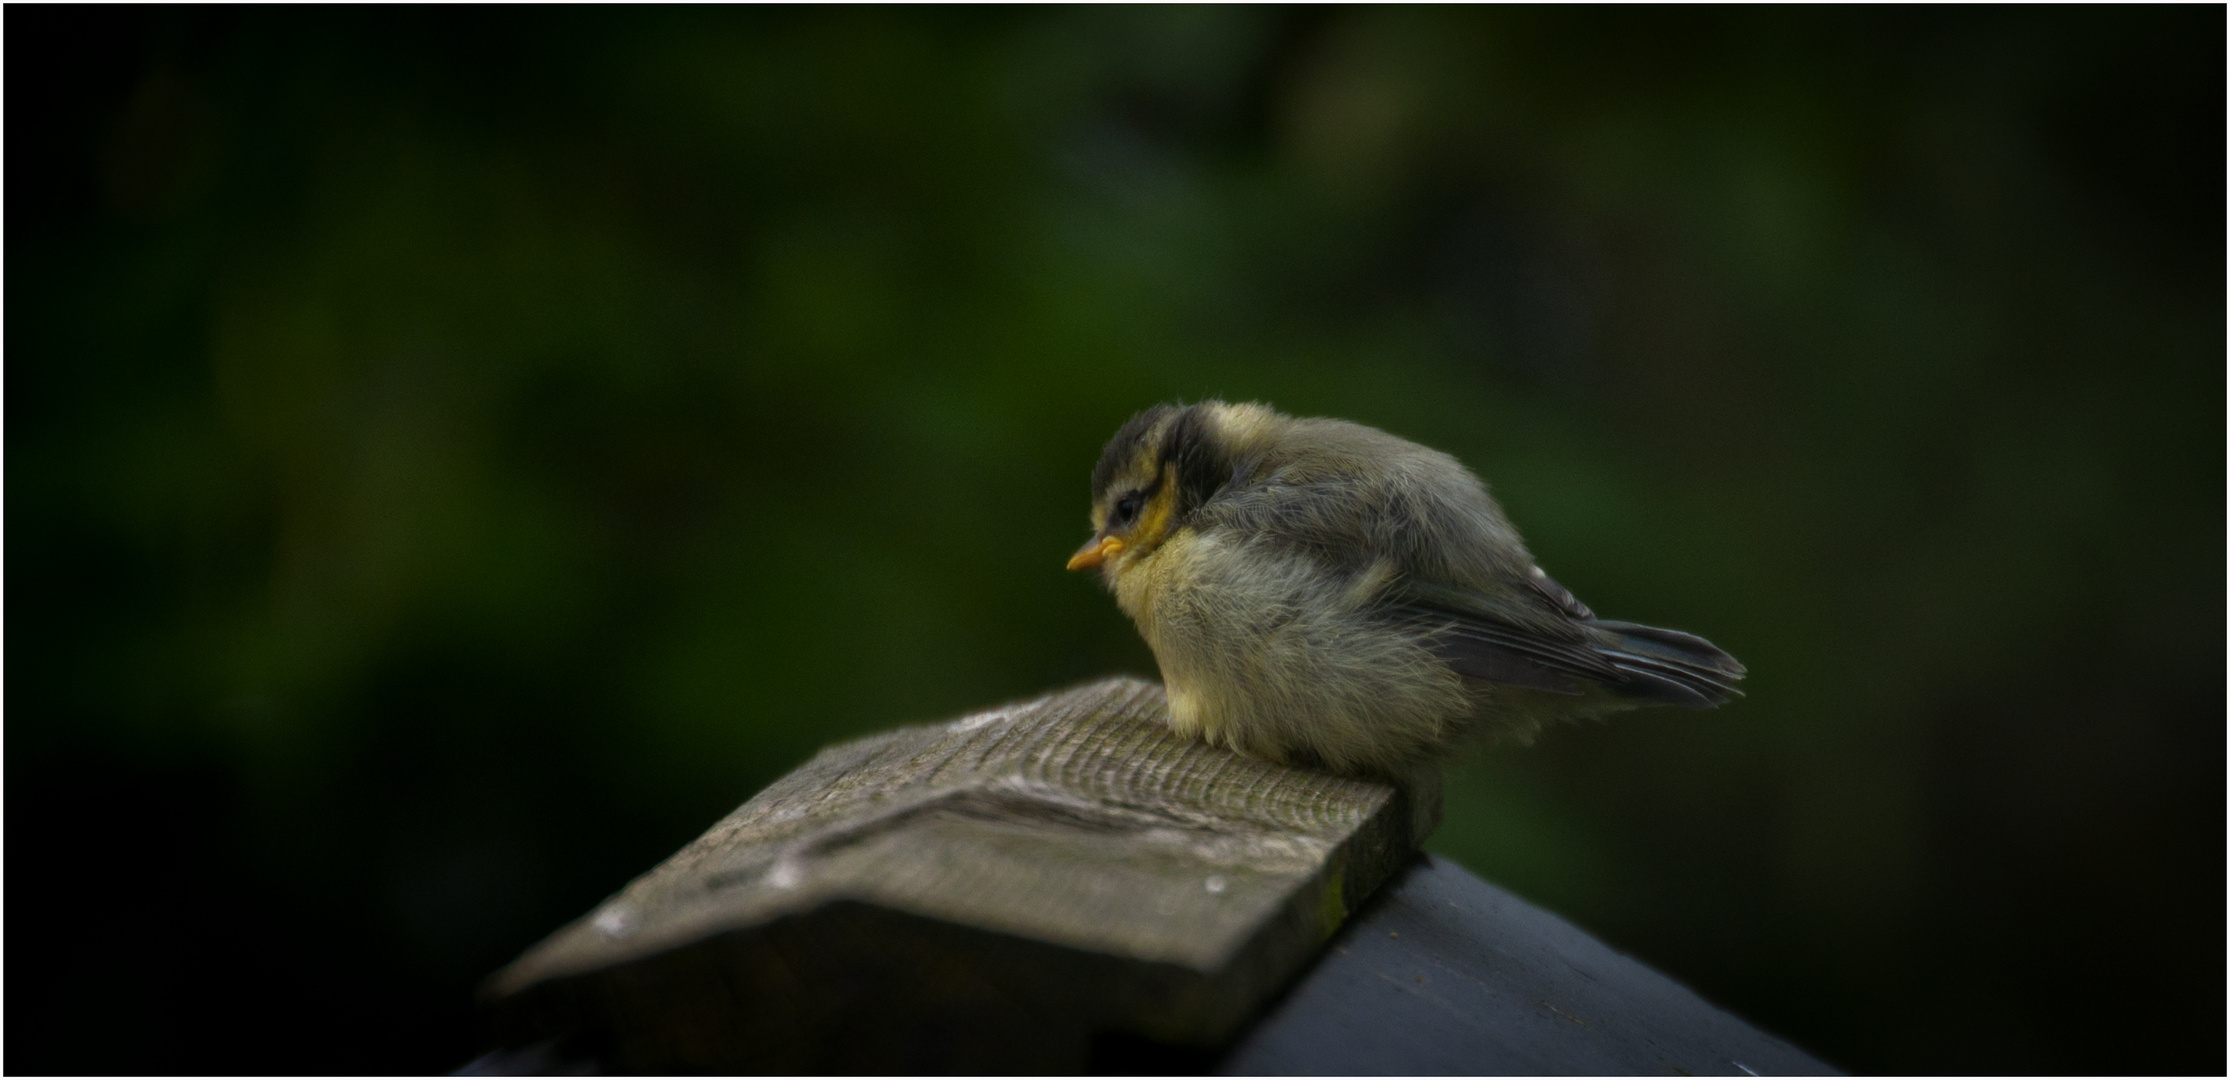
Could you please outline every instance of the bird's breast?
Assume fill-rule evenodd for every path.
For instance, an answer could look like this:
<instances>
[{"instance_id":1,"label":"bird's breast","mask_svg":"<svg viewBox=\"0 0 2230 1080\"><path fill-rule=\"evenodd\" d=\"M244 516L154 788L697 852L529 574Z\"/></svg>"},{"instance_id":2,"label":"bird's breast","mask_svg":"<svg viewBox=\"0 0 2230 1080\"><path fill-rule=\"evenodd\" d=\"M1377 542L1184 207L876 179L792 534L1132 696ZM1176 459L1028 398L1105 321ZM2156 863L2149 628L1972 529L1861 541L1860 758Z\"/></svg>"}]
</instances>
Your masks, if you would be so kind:
<instances>
[{"instance_id":1,"label":"bird's breast","mask_svg":"<svg viewBox=\"0 0 2230 1080\"><path fill-rule=\"evenodd\" d=\"M1197 535L1189 530L1181 530L1151 551L1127 560L1118 567L1112 576L1112 586L1119 608L1134 621L1150 644L1156 644L1160 608L1173 591L1183 588L1184 571L1197 541Z\"/></svg>"}]
</instances>

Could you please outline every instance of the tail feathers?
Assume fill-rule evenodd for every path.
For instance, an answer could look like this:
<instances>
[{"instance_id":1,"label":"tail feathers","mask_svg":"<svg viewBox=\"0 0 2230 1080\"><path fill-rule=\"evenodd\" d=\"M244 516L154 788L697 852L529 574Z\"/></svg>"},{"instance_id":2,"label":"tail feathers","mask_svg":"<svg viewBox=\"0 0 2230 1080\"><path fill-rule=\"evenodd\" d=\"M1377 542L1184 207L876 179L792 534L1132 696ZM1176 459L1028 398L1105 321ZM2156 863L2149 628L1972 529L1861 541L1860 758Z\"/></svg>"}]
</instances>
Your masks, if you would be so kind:
<instances>
[{"instance_id":1,"label":"tail feathers","mask_svg":"<svg viewBox=\"0 0 2230 1080\"><path fill-rule=\"evenodd\" d=\"M1619 671L1625 681L1611 685L1614 693L1641 703L1701 708L1714 707L1742 694L1735 684L1747 673L1743 665L1705 639L1681 632L1610 620L1595 620L1587 625L1607 636L1594 651Z\"/></svg>"}]
</instances>

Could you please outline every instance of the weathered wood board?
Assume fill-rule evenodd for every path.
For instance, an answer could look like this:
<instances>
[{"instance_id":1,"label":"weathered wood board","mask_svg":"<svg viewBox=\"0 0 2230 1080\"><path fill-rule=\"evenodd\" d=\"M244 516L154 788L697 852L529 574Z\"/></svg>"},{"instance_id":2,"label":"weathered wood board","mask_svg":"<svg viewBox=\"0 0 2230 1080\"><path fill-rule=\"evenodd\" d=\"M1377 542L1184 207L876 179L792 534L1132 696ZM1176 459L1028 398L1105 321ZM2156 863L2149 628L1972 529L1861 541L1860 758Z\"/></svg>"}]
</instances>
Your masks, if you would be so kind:
<instances>
[{"instance_id":1,"label":"weathered wood board","mask_svg":"<svg viewBox=\"0 0 2230 1080\"><path fill-rule=\"evenodd\" d=\"M497 1038L513 1048L545 1043L629 1072L1056 1072L1081 1070L1110 1039L1206 1048L1227 1044L1438 822L1438 794L1281 767L1173 735L1159 685L1118 678L941 724L903 728L826 749L592 912L548 938L489 981Z\"/></svg>"}]
</instances>

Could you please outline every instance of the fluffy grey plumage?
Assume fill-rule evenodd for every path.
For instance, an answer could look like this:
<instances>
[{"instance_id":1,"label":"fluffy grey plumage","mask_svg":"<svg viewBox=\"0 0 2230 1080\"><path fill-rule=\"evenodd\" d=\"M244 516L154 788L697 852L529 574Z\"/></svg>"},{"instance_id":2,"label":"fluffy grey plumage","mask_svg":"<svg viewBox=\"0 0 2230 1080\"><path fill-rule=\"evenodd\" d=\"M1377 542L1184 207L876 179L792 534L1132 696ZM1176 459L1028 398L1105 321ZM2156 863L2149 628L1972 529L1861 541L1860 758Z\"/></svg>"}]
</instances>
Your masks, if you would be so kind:
<instances>
[{"instance_id":1,"label":"fluffy grey plumage","mask_svg":"<svg viewBox=\"0 0 2230 1080\"><path fill-rule=\"evenodd\" d=\"M1689 634L1600 619L1541 571L1484 485L1451 456L1342 420L1287 417L1261 404L1210 403L1153 407L1133 417L1108 444L1093 472L1093 538L1071 559L1071 569L1096 567L1158 658L1177 730L1254 755L1357 773L1399 775L1473 735L1529 741L1545 723L1653 704L1711 707L1732 697L1745 668L1709 642Z\"/></svg>"}]
</instances>

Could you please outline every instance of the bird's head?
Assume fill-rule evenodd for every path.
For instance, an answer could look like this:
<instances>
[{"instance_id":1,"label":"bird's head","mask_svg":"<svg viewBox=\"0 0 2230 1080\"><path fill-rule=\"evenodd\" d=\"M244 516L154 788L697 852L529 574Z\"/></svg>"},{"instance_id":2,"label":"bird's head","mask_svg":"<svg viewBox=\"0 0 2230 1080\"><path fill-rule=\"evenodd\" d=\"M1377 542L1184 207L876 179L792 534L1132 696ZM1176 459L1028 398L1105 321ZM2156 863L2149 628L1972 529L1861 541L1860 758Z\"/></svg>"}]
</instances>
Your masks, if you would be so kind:
<instances>
[{"instance_id":1,"label":"bird's head","mask_svg":"<svg viewBox=\"0 0 2230 1080\"><path fill-rule=\"evenodd\" d=\"M1259 408L1211 401L1188 406L1159 404L1132 416L1107 443L1092 474L1091 538L1068 560L1068 570L1104 567L1116 574L1146 558L1184 524L1191 513L1233 480L1231 421L1240 411Z\"/></svg>"}]
</instances>

